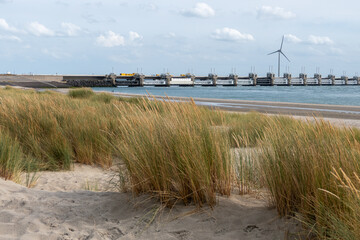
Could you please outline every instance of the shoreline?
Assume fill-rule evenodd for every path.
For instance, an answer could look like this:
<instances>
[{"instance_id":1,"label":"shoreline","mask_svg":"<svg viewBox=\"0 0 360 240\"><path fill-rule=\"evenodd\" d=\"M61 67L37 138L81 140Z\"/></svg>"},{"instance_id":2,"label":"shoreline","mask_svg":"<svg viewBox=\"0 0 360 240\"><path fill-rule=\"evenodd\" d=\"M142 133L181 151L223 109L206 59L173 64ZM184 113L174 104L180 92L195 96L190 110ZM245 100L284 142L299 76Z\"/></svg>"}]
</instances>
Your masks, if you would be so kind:
<instances>
[{"instance_id":1,"label":"shoreline","mask_svg":"<svg viewBox=\"0 0 360 240\"><path fill-rule=\"evenodd\" d=\"M188 101L193 99L197 105L212 107L232 112L247 112L256 111L262 113L276 115L284 115L308 117L333 118L335 119L354 120L360 120L360 106L340 105L311 104L307 103L299 103L277 102L261 101L239 100L216 99L210 98L175 97L169 96L170 100L183 101ZM117 92L97 91L96 92L106 93L122 97L145 97L149 95L137 94L130 94ZM163 99L168 97L153 95L151 96L157 99Z\"/></svg>"},{"instance_id":2,"label":"shoreline","mask_svg":"<svg viewBox=\"0 0 360 240\"><path fill-rule=\"evenodd\" d=\"M273 115L284 115L298 118L313 119L314 117L321 118L342 126L352 126L360 128L360 106L342 105L313 104L307 103L276 102L267 101L245 100L233 100L210 98L202 98L176 97L168 96L169 99L177 101L189 101L193 99L197 105L223 110L236 113L243 113L255 111L261 113ZM131 94L118 92L98 91L94 91L98 93L105 93L120 97L145 97L150 96L144 94ZM72 89L67 88L57 88L55 89L48 89L48 90L66 94ZM167 98L167 97L156 95L151 95L151 97L161 100ZM15 88L27 90L34 88L16 87ZM38 91L45 89L34 89ZM344 122L338 122L342 120Z\"/></svg>"}]
</instances>

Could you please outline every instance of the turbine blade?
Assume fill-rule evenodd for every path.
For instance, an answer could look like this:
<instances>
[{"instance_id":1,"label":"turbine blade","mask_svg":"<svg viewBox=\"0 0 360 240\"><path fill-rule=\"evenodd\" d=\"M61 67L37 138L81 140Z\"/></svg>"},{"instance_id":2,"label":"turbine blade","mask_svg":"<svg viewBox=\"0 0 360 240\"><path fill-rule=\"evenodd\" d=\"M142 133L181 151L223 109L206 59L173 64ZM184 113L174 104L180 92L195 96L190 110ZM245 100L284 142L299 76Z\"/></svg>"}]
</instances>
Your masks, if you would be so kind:
<instances>
[{"instance_id":1,"label":"turbine blade","mask_svg":"<svg viewBox=\"0 0 360 240\"><path fill-rule=\"evenodd\" d=\"M276 51L275 51L271 53L267 54L269 55L279 52L279 50L278 50Z\"/></svg>"},{"instance_id":2,"label":"turbine blade","mask_svg":"<svg viewBox=\"0 0 360 240\"><path fill-rule=\"evenodd\" d=\"M290 61L285 54L281 51L279 52L282 54L290 63Z\"/></svg>"},{"instance_id":3,"label":"turbine blade","mask_svg":"<svg viewBox=\"0 0 360 240\"><path fill-rule=\"evenodd\" d=\"M282 50L284 39L284 35L283 35L281 44L280 51Z\"/></svg>"}]
</instances>

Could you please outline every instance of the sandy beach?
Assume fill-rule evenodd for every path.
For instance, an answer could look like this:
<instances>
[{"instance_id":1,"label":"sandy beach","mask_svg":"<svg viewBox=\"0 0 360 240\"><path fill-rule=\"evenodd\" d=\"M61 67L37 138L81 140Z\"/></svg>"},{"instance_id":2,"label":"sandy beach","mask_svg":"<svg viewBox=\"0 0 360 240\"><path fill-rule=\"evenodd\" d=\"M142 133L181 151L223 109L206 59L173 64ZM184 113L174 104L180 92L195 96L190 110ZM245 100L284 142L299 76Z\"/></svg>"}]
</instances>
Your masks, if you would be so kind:
<instances>
[{"instance_id":1,"label":"sandy beach","mask_svg":"<svg viewBox=\"0 0 360 240\"><path fill-rule=\"evenodd\" d=\"M171 209L165 209L162 214L152 221L155 212L159 206L158 202L143 196L135 198L129 193L115 192L110 182L114 172L95 167L80 165L76 164L74 170L69 172L41 172L35 186L30 189L10 181L0 180L0 239L133 239L273 239L292 239L291 234L299 230L300 226L296 221L289 219L280 219L277 215L276 210L270 206L267 200L251 195L240 196L235 194L229 198L219 197L218 206L213 210L206 208L194 212L195 208L180 204ZM85 190L87 183L91 190Z\"/></svg>"}]
</instances>

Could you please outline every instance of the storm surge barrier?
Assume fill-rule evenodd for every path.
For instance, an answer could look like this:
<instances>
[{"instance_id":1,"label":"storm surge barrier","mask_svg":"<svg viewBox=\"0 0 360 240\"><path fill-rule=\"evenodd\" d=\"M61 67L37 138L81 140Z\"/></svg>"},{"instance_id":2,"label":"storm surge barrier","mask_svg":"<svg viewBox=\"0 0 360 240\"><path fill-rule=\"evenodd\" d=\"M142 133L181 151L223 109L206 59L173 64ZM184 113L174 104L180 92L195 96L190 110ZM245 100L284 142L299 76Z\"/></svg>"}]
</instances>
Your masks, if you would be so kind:
<instances>
[{"instance_id":1,"label":"storm surge barrier","mask_svg":"<svg viewBox=\"0 0 360 240\"><path fill-rule=\"evenodd\" d=\"M146 86L165 87L177 86L182 87L189 87L198 86L209 87L222 86L226 87L237 86L330 86L353 85L360 85L360 76L355 76L351 78L345 76L337 77L331 74L325 77L320 74L316 73L312 77L308 77L306 73L301 73L296 77L292 77L292 74L286 73L281 77L275 77L275 73L267 73L266 76L259 76L255 73L249 73L248 76L239 76L235 74L230 74L227 76L220 76L211 73L205 76L196 76L192 74L185 74L178 76L174 76L169 74L146 75L138 73L126 74L122 73L117 75L112 73L107 75L17 75L10 75L8 74L0 75L0 85L18 85L32 87L50 87L54 86L59 87L116 87L120 86L133 87L142 87Z\"/></svg>"}]
</instances>

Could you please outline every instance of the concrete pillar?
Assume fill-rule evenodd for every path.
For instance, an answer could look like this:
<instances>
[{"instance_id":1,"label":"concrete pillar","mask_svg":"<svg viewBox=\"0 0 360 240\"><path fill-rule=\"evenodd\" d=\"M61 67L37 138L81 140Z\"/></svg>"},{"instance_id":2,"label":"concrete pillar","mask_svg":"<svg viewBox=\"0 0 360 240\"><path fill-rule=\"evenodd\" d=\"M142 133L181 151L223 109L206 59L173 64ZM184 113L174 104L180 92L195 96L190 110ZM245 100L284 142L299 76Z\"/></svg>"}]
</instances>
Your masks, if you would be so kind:
<instances>
[{"instance_id":1,"label":"concrete pillar","mask_svg":"<svg viewBox=\"0 0 360 240\"><path fill-rule=\"evenodd\" d=\"M341 79L345 81L345 85L348 85L348 77L346 76L341 76Z\"/></svg>"},{"instance_id":2,"label":"concrete pillar","mask_svg":"<svg viewBox=\"0 0 360 240\"><path fill-rule=\"evenodd\" d=\"M194 86L195 84L195 75L191 74L186 74L187 79L188 78L191 78L192 85Z\"/></svg>"},{"instance_id":3,"label":"concrete pillar","mask_svg":"<svg viewBox=\"0 0 360 240\"><path fill-rule=\"evenodd\" d=\"M249 73L249 79L252 80L253 80L253 86L256 86L257 84L257 74L255 73Z\"/></svg>"},{"instance_id":4,"label":"concrete pillar","mask_svg":"<svg viewBox=\"0 0 360 240\"><path fill-rule=\"evenodd\" d=\"M170 85L171 81L171 77L173 77L169 74L162 74L161 77L162 80L165 80L165 85L166 87L170 87L171 83Z\"/></svg>"},{"instance_id":5,"label":"concrete pillar","mask_svg":"<svg viewBox=\"0 0 360 240\"><path fill-rule=\"evenodd\" d=\"M136 83L137 81L137 86L143 87L144 86L144 82L145 76L141 74L137 73L133 75L133 79Z\"/></svg>"},{"instance_id":6,"label":"concrete pillar","mask_svg":"<svg viewBox=\"0 0 360 240\"><path fill-rule=\"evenodd\" d=\"M322 84L321 79L322 78L321 74L315 73L314 76L314 78L318 80L318 85L320 86Z\"/></svg>"},{"instance_id":7,"label":"concrete pillar","mask_svg":"<svg viewBox=\"0 0 360 240\"><path fill-rule=\"evenodd\" d=\"M292 75L289 73L284 73L284 78L287 79L287 85L290 86L291 85L291 81Z\"/></svg>"},{"instance_id":8,"label":"concrete pillar","mask_svg":"<svg viewBox=\"0 0 360 240\"><path fill-rule=\"evenodd\" d=\"M304 85L305 86L307 86L307 74L304 79L303 77Z\"/></svg>"},{"instance_id":9,"label":"concrete pillar","mask_svg":"<svg viewBox=\"0 0 360 240\"><path fill-rule=\"evenodd\" d=\"M304 86L307 85L307 74L303 73L300 73L299 76L300 79L303 79L303 84Z\"/></svg>"},{"instance_id":10,"label":"concrete pillar","mask_svg":"<svg viewBox=\"0 0 360 240\"><path fill-rule=\"evenodd\" d=\"M334 85L335 85L335 76L331 74L330 75L329 73L328 78L331 79L331 84Z\"/></svg>"},{"instance_id":11,"label":"concrete pillar","mask_svg":"<svg viewBox=\"0 0 360 240\"><path fill-rule=\"evenodd\" d=\"M111 81L112 84L115 88L116 84L116 74L112 73L108 75L106 75L106 78Z\"/></svg>"},{"instance_id":12,"label":"concrete pillar","mask_svg":"<svg viewBox=\"0 0 360 240\"><path fill-rule=\"evenodd\" d=\"M217 84L217 75L215 74L209 74L208 77L211 81L212 79L212 86L216 86Z\"/></svg>"},{"instance_id":13,"label":"concrete pillar","mask_svg":"<svg viewBox=\"0 0 360 240\"><path fill-rule=\"evenodd\" d=\"M360 85L360 77L356 76L354 76L353 79L357 81L357 85Z\"/></svg>"},{"instance_id":14,"label":"concrete pillar","mask_svg":"<svg viewBox=\"0 0 360 240\"><path fill-rule=\"evenodd\" d=\"M238 84L238 75L234 74L230 74L229 76L230 77L228 78L233 80L233 86L237 86Z\"/></svg>"},{"instance_id":15,"label":"concrete pillar","mask_svg":"<svg viewBox=\"0 0 360 240\"><path fill-rule=\"evenodd\" d=\"M274 86L275 74L271 73L267 73L267 77L270 81L270 85L273 86Z\"/></svg>"}]
</instances>

